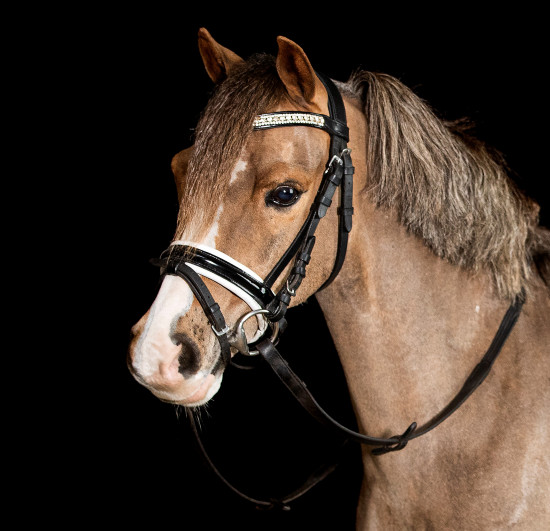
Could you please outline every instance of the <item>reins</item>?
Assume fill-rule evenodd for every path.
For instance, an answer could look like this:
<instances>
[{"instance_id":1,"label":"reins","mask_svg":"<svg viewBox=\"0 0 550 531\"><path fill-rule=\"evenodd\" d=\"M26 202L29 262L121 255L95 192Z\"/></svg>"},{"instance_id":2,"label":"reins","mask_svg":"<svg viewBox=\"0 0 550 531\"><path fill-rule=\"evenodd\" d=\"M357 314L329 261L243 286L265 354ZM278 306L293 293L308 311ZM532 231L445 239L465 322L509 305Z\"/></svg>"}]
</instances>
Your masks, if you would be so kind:
<instances>
[{"instance_id":1,"label":"reins","mask_svg":"<svg viewBox=\"0 0 550 531\"><path fill-rule=\"evenodd\" d=\"M338 240L337 252L331 273L319 290L323 289L335 279L344 263L349 233L352 227L353 168L350 151L347 147L349 136L344 105L341 95L331 80L318 74L327 90L330 116L301 112L284 112L264 114L257 117L254 123L254 130L301 125L323 129L331 135L329 160L319 188L306 220L291 244L268 275L263 280L244 266L215 249L203 249L177 242L156 261L163 275L178 275L186 281L201 305L219 341L222 354L220 363L228 364L231 359L230 347L237 347L244 355L259 354L305 410L320 423L343 434L346 440L373 446L372 455L379 455L403 449L412 440L428 433L455 412L486 378L520 314L524 301L524 293L517 297L507 310L487 351L472 371L455 397L433 418L420 427L413 421L402 434L386 438L367 435L350 430L331 417L317 402L304 383L293 371L277 349L275 339L279 330L284 329L286 312L291 300L303 281L315 242L315 230L331 205L336 189L340 188ZM289 503L309 490L335 469L336 464L332 461L317 468L301 487L289 495L277 500L258 500L243 493L228 482L210 459L201 441L193 416L189 415L190 423L204 457L218 477L235 493L259 507L287 509ZM241 330L230 330L219 307L199 275L205 275L230 289L248 303L253 310L240 321ZM265 317L275 331L270 338L261 338L253 345L246 345L242 322L253 315ZM294 262L285 283L277 293L272 292L273 285L294 257Z\"/></svg>"},{"instance_id":2,"label":"reins","mask_svg":"<svg viewBox=\"0 0 550 531\"><path fill-rule=\"evenodd\" d=\"M353 431L340 424L321 407L310 393L305 384L292 370L286 361L270 341L265 340L258 344L258 349L263 358L304 409L318 421L324 425L341 431L350 439L360 443L375 446L371 453L376 456L403 449L409 441L426 434L437 426L458 409L486 378L511 331L520 315L524 300L523 295L516 299L508 309L503 318L490 346L480 362L476 365L455 397L437 415L420 427L413 421L402 434L387 438L374 437Z\"/></svg>"}]
</instances>

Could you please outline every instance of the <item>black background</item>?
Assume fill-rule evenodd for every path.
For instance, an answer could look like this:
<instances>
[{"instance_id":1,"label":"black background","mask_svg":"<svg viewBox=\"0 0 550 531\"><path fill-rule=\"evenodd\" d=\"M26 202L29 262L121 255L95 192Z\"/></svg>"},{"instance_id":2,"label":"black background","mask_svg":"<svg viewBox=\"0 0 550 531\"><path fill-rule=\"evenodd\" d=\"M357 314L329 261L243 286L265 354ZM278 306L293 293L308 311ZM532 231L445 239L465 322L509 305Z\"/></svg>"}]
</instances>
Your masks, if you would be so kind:
<instances>
[{"instance_id":1,"label":"black background","mask_svg":"<svg viewBox=\"0 0 550 531\"><path fill-rule=\"evenodd\" d=\"M345 80L356 67L395 75L429 103L446 120L467 116L476 122L478 136L504 153L519 186L542 205L542 220L549 225L545 161L548 115L544 85L546 44L537 13L482 14L461 4L446 13L362 9L336 5L313 18L310 5L302 10L269 6L256 16L243 9L226 13L196 5L196 15L182 10L153 10L146 5L123 12L70 14L64 32L54 38L70 82L62 85L71 102L68 122L79 126L69 131L77 158L69 167L74 176L72 209L80 214L79 229L86 237L86 282L71 295L91 311L84 319L79 316L78 339L68 355L83 367L69 378L71 391L58 400L57 416L65 429L56 444L57 455L47 476L68 471L63 483L67 491L48 509L55 520L70 505L83 521L124 525L153 523L156 530L172 524L184 528L216 529L225 524L240 529L352 529L361 471L357 447L346 450L338 470L284 513L259 511L230 492L203 466L183 413L161 402L133 380L124 364L131 327L150 306L158 286L158 271L147 263L168 245L175 227L177 204L170 162L173 155L190 144L192 130L212 88L197 51L197 30L204 25L219 43L245 58L255 52L276 53L276 35L285 35L301 45L315 68L336 79ZM248 372L228 371L219 394L203 415L205 441L220 467L238 487L255 497L289 493L339 442L312 422L263 368ZM290 326L279 348L320 401L335 417L354 427L340 366L315 301L289 313Z\"/></svg>"}]
</instances>

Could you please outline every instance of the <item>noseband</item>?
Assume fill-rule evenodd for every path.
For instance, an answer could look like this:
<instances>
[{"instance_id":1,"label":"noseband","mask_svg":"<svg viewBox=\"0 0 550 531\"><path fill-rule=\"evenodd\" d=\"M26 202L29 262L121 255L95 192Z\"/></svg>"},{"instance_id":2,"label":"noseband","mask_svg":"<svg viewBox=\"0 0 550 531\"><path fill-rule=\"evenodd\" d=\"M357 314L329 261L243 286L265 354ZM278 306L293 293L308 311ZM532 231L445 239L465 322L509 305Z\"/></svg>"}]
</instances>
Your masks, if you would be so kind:
<instances>
[{"instance_id":1,"label":"noseband","mask_svg":"<svg viewBox=\"0 0 550 531\"><path fill-rule=\"evenodd\" d=\"M327 90L329 116L305 112L278 112L259 115L254 121L254 130L293 126L315 127L326 131L331 137L329 159L318 190L307 218L291 244L264 280L245 266L218 250L181 241L173 242L155 263L161 266L162 275L178 275L187 282L204 311L220 344L221 350L220 363L226 365L231 362L231 347L246 355L260 354L302 406L319 422L343 433L346 439L373 446L372 455L378 455L403 449L409 441L427 433L455 412L486 378L520 314L524 301L524 292L508 308L486 353L474 368L457 394L437 415L420 427L414 422L400 435L386 438L374 437L353 431L340 424L323 410L275 347L277 336L286 324L285 315L291 300L304 279L315 241L315 230L331 205L335 190L340 187L340 199L337 253L331 274L319 289L323 289L335 279L343 264L347 249L348 235L352 227L353 165L347 144L349 136L344 105L340 94L333 82L324 76L317 74ZM261 508L288 508L288 503L306 492L330 473L336 467L332 463L322 470L316 470L299 490L280 500L257 500L244 494L230 484L212 463L200 440L194 420L191 414L189 419L205 458L221 480L236 493ZM207 277L228 289L248 304L251 310L238 321L232 330L227 326L223 314L200 276ZM244 331L244 322L251 317L258 318L260 338L248 344ZM294 257L294 263L282 288L276 294L271 288ZM268 325L271 329L271 337L266 336Z\"/></svg>"}]
</instances>

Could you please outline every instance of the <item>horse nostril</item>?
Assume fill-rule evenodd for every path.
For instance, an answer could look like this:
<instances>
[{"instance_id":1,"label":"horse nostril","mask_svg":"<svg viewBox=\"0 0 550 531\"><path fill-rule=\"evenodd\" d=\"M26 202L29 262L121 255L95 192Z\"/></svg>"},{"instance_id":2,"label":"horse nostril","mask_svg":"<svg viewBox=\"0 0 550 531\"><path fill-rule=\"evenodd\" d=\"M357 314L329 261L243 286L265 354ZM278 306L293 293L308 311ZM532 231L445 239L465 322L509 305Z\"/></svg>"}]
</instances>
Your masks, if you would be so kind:
<instances>
[{"instance_id":1,"label":"horse nostril","mask_svg":"<svg viewBox=\"0 0 550 531\"><path fill-rule=\"evenodd\" d=\"M178 356L178 371L182 376L187 377L193 376L199 371L200 365L200 355L198 347L186 336L180 333L176 333L172 335L172 340L176 345L181 347L180 353Z\"/></svg>"}]
</instances>

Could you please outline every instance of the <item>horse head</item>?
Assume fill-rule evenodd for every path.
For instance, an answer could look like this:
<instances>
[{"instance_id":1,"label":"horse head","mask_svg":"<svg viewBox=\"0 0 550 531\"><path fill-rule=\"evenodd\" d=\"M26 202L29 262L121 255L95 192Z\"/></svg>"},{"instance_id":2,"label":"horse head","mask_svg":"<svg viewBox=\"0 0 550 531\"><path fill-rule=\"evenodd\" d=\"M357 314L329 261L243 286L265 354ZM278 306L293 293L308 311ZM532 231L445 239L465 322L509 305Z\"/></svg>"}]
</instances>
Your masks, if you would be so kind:
<instances>
[{"instance_id":1,"label":"horse head","mask_svg":"<svg viewBox=\"0 0 550 531\"><path fill-rule=\"evenodd\" d=\"M216 42L205 29L199 31L199 48L207 73L217 86L197 126L194 145L176 155L172 163L180 205L174 240L161 261L162 269L173 268L164 277L157 296L149 310L134 327L129 354L129 368L137 380L163 401L188 406L203 405L218 391L226 364L224 347L233 357L244 343L252 343L266 332L267 323L260 305L242 289L236 289L220 275L208 274L208 260L234 265L263 290L262 280L271 275L269 286L271 294L279 293L289 280L290 261L273 274L274 269L307 220L331 155L331 135L319 127L262 127L261 116L288 117L290 112L303 113L306 120L316 120L330 113L325 83L320 80L303 50L292 41L279 36L277 56L255 56L246 61ZM292 298L286 305L298 305L319 289L331 274L338 246L338 225L335 209L328 209L326 222L319 224L312 263L298 293L289 288ZM208 316L205 291L219 306L226 329L220 329ZM188 256L192 271L177 268L178 264L185 263ZM290 125L298 125L290 115Z\"/></svg>"}]
</instances>

